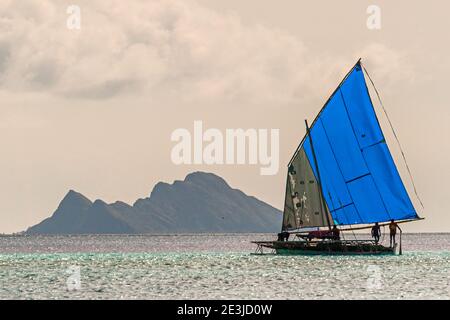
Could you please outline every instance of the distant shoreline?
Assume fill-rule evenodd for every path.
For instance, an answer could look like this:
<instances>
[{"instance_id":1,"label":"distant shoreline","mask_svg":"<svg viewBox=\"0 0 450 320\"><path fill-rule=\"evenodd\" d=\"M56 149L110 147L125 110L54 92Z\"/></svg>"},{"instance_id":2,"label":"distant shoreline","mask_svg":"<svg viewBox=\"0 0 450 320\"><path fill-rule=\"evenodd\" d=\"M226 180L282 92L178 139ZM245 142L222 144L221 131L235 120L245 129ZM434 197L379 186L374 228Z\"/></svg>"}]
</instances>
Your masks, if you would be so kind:
<instances>
[{"instance_id":1,"label":"distant shoreline","mask_svg":"<svg viewBox=\"0 0 450 320\"><path fill-rule=\"evenodd\" d=\"M58 234L32 234L22 233L4 234L0 234L0 237L40 237L44 236L48 237L57 236L68 236L72 237L81 236L124 236L128 237L139 236L179 236L183 237L188 236L209 236L213 235L228 236L248 234L263 235L276 235L276 233L252 232L229 232L225 233L203 232L199 232L197 233L135 233L131 234L115 233L106 234L98 233L74 234L66 234L62 233ZM435 235L440 234L450 234L450 231L446 232L405 232L402 234L425 234L423 235L431 234ZM369 234L369 232L361 232L360 234Z\"/></svg>"}]
</instances>

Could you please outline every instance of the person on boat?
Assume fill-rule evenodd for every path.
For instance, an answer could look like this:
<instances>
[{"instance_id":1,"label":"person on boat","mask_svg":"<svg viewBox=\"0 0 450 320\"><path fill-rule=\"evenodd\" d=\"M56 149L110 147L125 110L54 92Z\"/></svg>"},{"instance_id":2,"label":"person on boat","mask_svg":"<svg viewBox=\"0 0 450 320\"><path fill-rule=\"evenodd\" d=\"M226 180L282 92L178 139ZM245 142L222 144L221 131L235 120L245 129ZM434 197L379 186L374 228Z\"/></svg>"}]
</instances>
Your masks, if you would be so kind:
<instances>
[{"instance_id":1,"label":"person on boat","mask_svg":"<svg viewBox=\"0 0 450 320\"><path fill-rule=\"evenodd\" d=\"M289 240L289 236L290 236L289 232L285 231L280 232L282 233L278 233L278 240L276 241L287 241Z\"/></svg>"},{"instance_id":2,"label":"person on boat","mask_svg":"<svg viewBox=\"0 0 450 320\"><path fill-rule=\"evenodd\" d=\"M397 223L392 219L390 225L389 223L390 237L390 246L391 248L395 246L396 242L396 235L397 227L401 232L401 230Z\"/></svg>"},{"instance_id":3,"label":"person on boat","mask_svg":"<svg viewBox=\"0 0 450 320\"><path fill-rule=\"evenodd\" d=\"M374 226L373 226L371 230L371 234L374 239L376 244L378 244L380 238L381 232L380 227L377 221Z\"/></svg>"},{"instance_id":4,"label":"person on boat","mask_svg":"<svg viewBox=\"0 0 450 320\"><path fill-rule=\"evenodd\" d=\"M283 235L281 232L277 234L277 238L278 236L277 241L283 241L284 239L283 240Z\"/></svg>"},{"instance_id":5,"label":"person on boat","mask_svg":"<svg viewBox=\"0 0 450 320\"><path fill-rule=\"evenodd\" d=\"M334 240L340 240L340 230L336 227L338 226L334 225L331 232L332 232L332 236Z\"/></svg>"}]
</instances>

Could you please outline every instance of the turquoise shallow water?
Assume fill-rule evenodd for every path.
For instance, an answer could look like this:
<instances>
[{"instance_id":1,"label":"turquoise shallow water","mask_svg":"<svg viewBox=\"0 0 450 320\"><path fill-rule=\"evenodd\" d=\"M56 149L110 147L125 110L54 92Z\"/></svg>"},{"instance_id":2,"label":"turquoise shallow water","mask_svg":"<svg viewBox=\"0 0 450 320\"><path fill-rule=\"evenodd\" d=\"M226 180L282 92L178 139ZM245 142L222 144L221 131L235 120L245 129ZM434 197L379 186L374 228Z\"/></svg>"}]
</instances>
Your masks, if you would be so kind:
<instances>
[{"instance_id":1,"label":"turquoise shallow water","mask_svg":"<svg viewBox=\"0 0 450 320\"><path fill-rule=\"evenodd\" d=\"M362 257L347 257L255 256L250 254L255 249L249 241L271 239L272 235L240 235L104 236L4 237L0 239L0 299L237 299L410 299L450 299L450 234L419 234L403 235L404 256Z\"/></svg>"}]
</instances>

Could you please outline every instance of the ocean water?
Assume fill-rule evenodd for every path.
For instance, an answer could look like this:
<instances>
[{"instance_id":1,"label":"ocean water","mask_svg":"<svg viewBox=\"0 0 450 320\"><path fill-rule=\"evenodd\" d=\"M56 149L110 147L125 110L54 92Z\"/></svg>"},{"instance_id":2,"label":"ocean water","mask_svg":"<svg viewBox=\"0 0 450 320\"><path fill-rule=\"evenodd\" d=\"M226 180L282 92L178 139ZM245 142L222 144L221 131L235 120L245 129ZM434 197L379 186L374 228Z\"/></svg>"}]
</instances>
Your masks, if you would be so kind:
<instances>
[{"instance_id":1,"label":"ocean water","mask_svg":"<svg viewBox=\"0 0 450 320\"><path fill-rule=\"evenodd\" d=\"M0 237L0 299L450 299L450 234L403 234L403 256L319 256L311 257L266 255L262 256L250 255L256 249L251 240L272 240L274 236L265 234L207 234L203 235L128 235L54 236Z\"/></svg>"}]
</instances>

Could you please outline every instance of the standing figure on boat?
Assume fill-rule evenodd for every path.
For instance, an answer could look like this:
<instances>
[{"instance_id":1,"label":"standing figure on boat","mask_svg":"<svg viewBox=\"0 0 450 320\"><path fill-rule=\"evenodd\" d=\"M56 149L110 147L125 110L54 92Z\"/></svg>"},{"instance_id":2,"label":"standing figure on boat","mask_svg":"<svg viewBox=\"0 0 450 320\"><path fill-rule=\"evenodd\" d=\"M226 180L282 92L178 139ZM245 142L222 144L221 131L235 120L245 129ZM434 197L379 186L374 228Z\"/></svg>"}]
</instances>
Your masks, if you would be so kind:
<instances>
[{"instance_id":1,"label":"standing figure on boat","mask_svg":"<svg viewBox=\"0 0 450 320\"><path fill-rule=\"evenodd\" d=\"M335 224L332 229L332 234L333 240L340 240L340 231Z\"/></svg>"},{"instance_id":2,"label":"standing figure on boat","mask_svg":"<svg viewBox=\"0 0 450 320\"><path fill-rule=\"evenodd\" d=\"M289 236L290 236L289 232L283 231L280 233L278 233L278 240L276 241L287 241L289 240Z\"/></svg>"},{"instance_id":3,"label":"standing figure on boat","mask_svg":"<svg viewBox=\"0 0 450 320\"><path fill-rule=\"evenodd\" d=\"M371 234L374 239L376 244L378 244L380 238L381 232L380 227L377 221L373 227L372 226Z\"/></svg>"},{"instance_id":4,"label":"standing figure on boat","mask_svg":"<svg viewBox=\"0 0 450 320\"><path fill-rule=\"evenodd\" d=\"M397 223L392 219L389 225L390 235L390 247L392 248L395 246L396 242L396 235L397 227L401 232L401 230Z\"/></svg>"}]
</instances>

